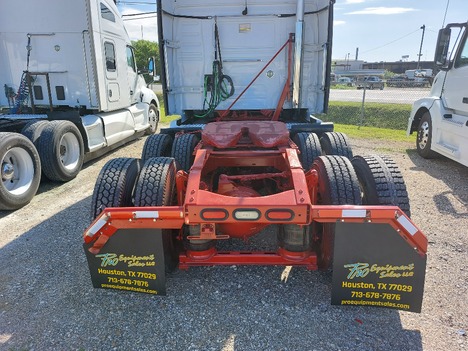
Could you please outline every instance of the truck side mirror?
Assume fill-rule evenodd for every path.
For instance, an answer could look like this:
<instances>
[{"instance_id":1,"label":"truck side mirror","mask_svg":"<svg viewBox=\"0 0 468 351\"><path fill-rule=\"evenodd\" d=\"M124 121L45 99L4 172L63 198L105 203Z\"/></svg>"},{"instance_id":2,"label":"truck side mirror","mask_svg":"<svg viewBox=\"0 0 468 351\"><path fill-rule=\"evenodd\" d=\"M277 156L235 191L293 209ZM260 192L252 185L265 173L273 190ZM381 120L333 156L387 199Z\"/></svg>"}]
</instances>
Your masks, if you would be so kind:
<instances>
[{"instance_id":1,"label":"truck side mirror","mask_svg":"<svg viewBox=\"0 0 468 351\"><path fill-rule=\"evenodd\" d=\"M148 64L148 73L152 75L153 75L154 71L154 59L152 56L150 59L149 57Z\"/></svg>"},{"instance_id":2,"label":"truck side mirror","mask_svg":"<svg viewBox=\"0 0 468 351\"><path fill-rule=\"evenodd\" d=\"M148 74L149 74L153 77L153 81L159 81L160 77L156 73L155 65L155 61L154 57L150 57L148 61Z\"/></svg>"},{"instance_id":3,"label":"truck side mirror","mask_svg":"<svg viewBox=\"0 0 468 351\"><path fill-rule=\"evenodd\" d=\"M451 28L444 28L439 31L436 47L434 62L439 68L447 68L449 64L448 52L451 34Z\"/></svg>"}]
</instances>

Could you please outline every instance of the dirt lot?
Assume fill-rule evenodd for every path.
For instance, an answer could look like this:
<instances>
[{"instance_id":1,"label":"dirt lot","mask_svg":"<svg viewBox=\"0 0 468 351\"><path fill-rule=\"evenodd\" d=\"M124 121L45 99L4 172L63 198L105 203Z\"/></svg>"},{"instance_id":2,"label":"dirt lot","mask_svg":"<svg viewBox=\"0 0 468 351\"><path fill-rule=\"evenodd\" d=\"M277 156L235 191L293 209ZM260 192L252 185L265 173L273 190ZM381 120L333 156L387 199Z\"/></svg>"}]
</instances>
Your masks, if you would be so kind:
<instances>
[{"instance_id":1,"label":"dirt lot","mask_svg":"<svg viewBox=\"0 0 468 351\"><path fill-rule=\"evenodd\" d=\"M75 180L65 184L44 183L30 205L14 212L0 212L0 350L9 350L240 350L468 350L468 169L446 159L423 160L413 151L413 142L379 144L362 140L353 140L354 154L384 153L393 157L403 172L410 196L412 219L429 238L429 246L424 300L422 314L375 308L330 306L331 276L326 274L293 267L287 280L281 278L285 267L229 267L197 268L177 272L168 277L166 297L96 289L92 287L82 245L82 234L90 221L90 205L94 182L101 168L108 159L120 156L138 157L145 141L141 139L107 156L88 164Z\"/></svg>"}]
</instances>

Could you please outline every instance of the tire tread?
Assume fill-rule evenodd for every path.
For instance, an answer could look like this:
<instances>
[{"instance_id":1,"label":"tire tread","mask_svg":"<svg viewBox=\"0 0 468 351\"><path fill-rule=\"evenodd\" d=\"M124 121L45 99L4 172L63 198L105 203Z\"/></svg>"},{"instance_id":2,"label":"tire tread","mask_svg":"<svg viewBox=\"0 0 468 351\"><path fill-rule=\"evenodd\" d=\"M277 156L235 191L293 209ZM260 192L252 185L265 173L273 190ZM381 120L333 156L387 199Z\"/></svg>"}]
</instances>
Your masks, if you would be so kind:
<instances>
[{"instance_id":1,"label":"tire tread","mask_svg":"<svg viewBox=\"0 0 468 351\"><path fill-rule=\"evenodd\" d=\"M141 156L143 162L152 157L161 157L170 156L171 151L172 139L171 135L165 134L153 134L148 137L145 142L142 152L142 158Z\"/></svg>"},{"instance_id":2,"label":"tire tread","mask_svg":"<svg viewBox=\"0 0 468 351\"><path fill-rule=\"evenodd\" d=\"M195 148L198 143L199 139L195 134L183 134L175 138L172 147L171 156L177 161L180 168L181 169L187 172L189 171L192 165L194 158L193 153Z\"/></svg>"},{"instance_id":3,"label":"tire tread","mask_svg":"<svg viewBox=\"0 0 468 351\"><path fill-rule=\"evenodd\" d=\"M101 170L96 181L92 197L91 215L91 219L95 218L107 207L119 207L132 206L132 193L136 179L140 169L140 160L132 158L117 158L108 161Z\"/></svg>"},{"instance_id":4,"label":"tire tread","mask_svg":"<svg viewBox=\"0 0 468 351\"><path fill-rule=\"evenodd\" d=\"M339 132L325 132L320 139L322 150L326 155L334 155L343 156L351 159L353 156L352 150L347 136L343 133Z\"/></svg>"},{"instance_id":5,"label":"tire tread","mask_svg":"<svg viewBox=\"0 0 468 351\"><path fill-rule=\"evenodd\" d=\"M299 132L294 136L293 141L299 148L300 153L299 156L302 166L306 171L310 169L315 159L322 154L322 150L318 136L314 133L303 132Z\"/></svg>"},{"instance_id":6,"label":"tire tread","mask_svg":"<svg viewBox=\"0 0 468 351\"><path fill-rule=\"evenodd\" d=\"M409 218L411 213L407 189L402 175L396 163L389 156L369 155L367 156L355 156L351 161L356 171L358 178L361 183L365 183L364 187L368 193L364 195L365 204L371 205L398 206Z\"/></svg>"}]
</instances>

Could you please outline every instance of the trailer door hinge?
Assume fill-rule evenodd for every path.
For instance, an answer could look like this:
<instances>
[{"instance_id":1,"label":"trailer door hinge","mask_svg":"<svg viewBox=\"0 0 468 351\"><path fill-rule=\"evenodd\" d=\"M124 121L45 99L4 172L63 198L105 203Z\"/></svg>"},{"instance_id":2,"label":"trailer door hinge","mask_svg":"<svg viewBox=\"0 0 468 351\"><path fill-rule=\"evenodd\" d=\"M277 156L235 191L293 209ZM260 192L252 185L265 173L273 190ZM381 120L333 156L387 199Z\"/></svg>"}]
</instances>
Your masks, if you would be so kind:
<instances>
[{"instance_id":1,"label":"trailer door hinge","mask_svg":"<svg viewBox=\"0 0 468 351\"><path fill-rule=\"evenodd\" d=\"M176 49L180 48L180 42L178 41L165 40L164 42L166 46L166 47L174 49Z\"/></svg>"}]
</instances>

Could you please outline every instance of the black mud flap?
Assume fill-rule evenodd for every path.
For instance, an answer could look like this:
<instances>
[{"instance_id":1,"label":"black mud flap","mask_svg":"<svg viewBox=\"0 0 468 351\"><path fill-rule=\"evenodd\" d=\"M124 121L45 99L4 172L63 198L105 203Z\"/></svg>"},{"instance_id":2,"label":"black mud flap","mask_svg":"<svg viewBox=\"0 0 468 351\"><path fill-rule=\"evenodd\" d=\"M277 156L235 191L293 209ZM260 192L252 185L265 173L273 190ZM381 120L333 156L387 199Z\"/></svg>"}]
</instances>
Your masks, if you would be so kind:
<instances>
[{"instance_id":1,"label":"black mud flap","mask_svg":"<svg viewBox=\"0 0 468 351\"><path fill-rule=\"evenodd\" d=\"M88 250L93 244L83 244L87 259L93 285L96 288L103 288L162 295L166 295L166 285L164 255L162 239L162 234L160 229L121 229L116 232L107 242L97 255L91 254Z\"/></svg>"},{"instance_id":2,"label":"black mud flap","mask_svg":"<svg viewBox=\"0 0 468 351\"><path fill-rule=\"evenodd\" d=\"M383 307L415 312L421 312L424 286L426 262L426 255L422 256L416 252L400 235L390 224L358 223L345 223L337 222L335 232L335 237L332 288L332 305L366 306Z\"/></svg>"}]
</instances>

